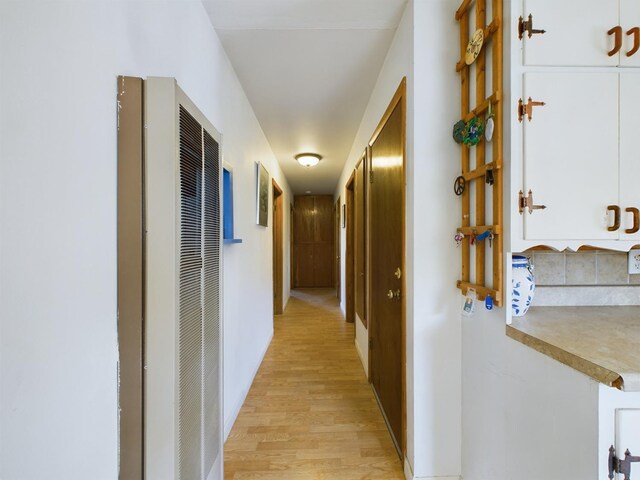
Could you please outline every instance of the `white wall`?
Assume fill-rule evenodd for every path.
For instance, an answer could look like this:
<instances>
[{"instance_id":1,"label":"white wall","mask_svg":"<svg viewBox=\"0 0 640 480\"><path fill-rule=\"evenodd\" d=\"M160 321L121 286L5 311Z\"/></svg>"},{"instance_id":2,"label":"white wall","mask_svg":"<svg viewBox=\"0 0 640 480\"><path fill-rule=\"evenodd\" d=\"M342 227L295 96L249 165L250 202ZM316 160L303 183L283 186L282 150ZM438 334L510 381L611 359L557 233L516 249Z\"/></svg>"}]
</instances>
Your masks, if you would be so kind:
<instances>
[{"instance_id":1,"label":"white wall","mask_svg":"<svg viewBox=\"0 0 640 480\"><path fill-rule=\"evenodd\" d=\"M407 156L406 160L407 234L406 269L407 291L407 446L408 474L420 478L459 477L461 470L461 330L459 308L459 293L455 286L459 270L459 254L452 239L459 220L459 204L450 188L459 168L459 148L451 139L451 129L459 114L459 81L454 68L458 51L457 42L442 41L458 30L453 16L458 5L447 0L415 0L409 2L372 95L341 178L336 195L343 196L346 182L403 76L407 76ZM362 351L367 343L359 337L366 334L365 328L358 328L356 341Z\"/></svg>"},{"instance_id":2,"label":"white wall","mask_svg":"<svg viewBox=\"0 0 640 480\"><path fill-rule=\"evenodd\" d=\"M113 1L93 2L64 1L0 1L0 386L0 479L115 479L117 469L116 186L116 75L172 76L223 135L223 154L234 169L236 235L245 241L240 245L225 246L225 415L228 422L246 392L272 334L271 254L271 230L254 225L254 161L262 161L285 191L285 207L291 200L289 189L248 102L225 55L200 1ZM285 215L285 245L288 245L288 215ZM288 297L288 271L285 267L285 297Z\"/></svg>"},{"instance_id":3,"label":"white wall","mask_svg":"<svg viewBox=\"0 0 640 480\"><path fill-rule=\"evenodd\" d=\"M539 480L545 478L560 478L570 480L597 480L598 461L607 456L606 450L598 451L598 404L599 384L585 375L505 336L504 307L491 312L481 309L463 321L464 373L463 434L463 471L465 480Z\"/></svg>"},{"instance_id":4,"label":"white wall","mask_svg":"<svg viewBox=\"0 0 640 480\"><path fill-rule=\"evenodd\" d=\"M458 3L447 0L414 0L414 26L414 151L409 178L413 185L409 190L413 195L408 201L408 215L412 236L413 271L409 272L413 280L413 332L414 417L415 431L413 468L416 477L458 477L461 472L461 350L460 295L456 287L460 269L459 252L452 237L460 220L460 205L452 190L453 179L459 174L459 147L451 138L452 125L458 120L460 107L459 78L454 67L459 55L454 15Z\"/></svg>"}]
</instances>

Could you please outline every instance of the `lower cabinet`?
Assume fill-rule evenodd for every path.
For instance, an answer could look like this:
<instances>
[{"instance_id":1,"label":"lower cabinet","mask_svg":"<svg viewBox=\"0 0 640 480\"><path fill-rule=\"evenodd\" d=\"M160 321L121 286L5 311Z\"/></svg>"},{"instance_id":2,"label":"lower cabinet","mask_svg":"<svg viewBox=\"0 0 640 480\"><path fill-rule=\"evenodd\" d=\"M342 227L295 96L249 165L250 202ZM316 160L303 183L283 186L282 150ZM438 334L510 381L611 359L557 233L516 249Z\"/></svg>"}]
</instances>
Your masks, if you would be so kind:
<instances>
[{"instance_id":1,"label":"lower cabinet","mask_svg":"<svg viewBox=\"0 0 640 480\"><path fill-rule=\"evenodd\" d=\"M601 455L599 465L599 478L604 480L608 478L610 473L611 455L620 460L631 457L640 457L640 393L625 393L601 386L599 397L599 451ZM628 466L631 478L640 478L640 462L629 462ZM614 480L625 480L624 474L614 472ZM623 473L627 466L620 465L619 471ZM624 455L628 451L630 455Z\"/></svg>"},{"instance_id":2,"label":"lower cabinet","mask_svg":"<svg viewBox=\"0 0 640 480\"><path fill-rule=\"evenodd\" d=\"M591 378L553 359L514 340L509 339L506 359L509 365L505 368L505 409L508 420L506 433L507 455L505 479L538 480L549 478L567 480L609 480L609 448L614 445L617 456L623 459L627 448L632 455L640 455L640 392L624 392L597 382ZM640 478L640 462L631 465L631 479ZM624 475L614 474L614 480L624 480Z\"/></svg>"}]
</instances>

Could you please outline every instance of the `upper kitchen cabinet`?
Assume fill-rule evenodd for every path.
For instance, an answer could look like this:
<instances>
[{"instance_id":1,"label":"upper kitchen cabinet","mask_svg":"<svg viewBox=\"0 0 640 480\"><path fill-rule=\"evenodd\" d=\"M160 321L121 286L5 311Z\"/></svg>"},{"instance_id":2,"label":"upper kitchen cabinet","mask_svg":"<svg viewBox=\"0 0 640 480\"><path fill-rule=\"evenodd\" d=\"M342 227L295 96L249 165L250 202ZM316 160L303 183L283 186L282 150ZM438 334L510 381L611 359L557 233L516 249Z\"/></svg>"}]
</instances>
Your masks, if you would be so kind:
<instances>
[{"instance_id":1,"label":"upper kitchen cabinet","mask_svg":"<svg viewBox=\"0 0 640 480\"><path fill-rule=\"evenodd\" d=\"M596 240L618 239L618 232L608 230L607 206L618 202L618 74L605 72L587 73L570 73L553 71L528 73L523 76L524 98L543 100L545 104L534 108L531 122L525 117L520 127L523 131L523 193L532 192L532 212L526 206L521 214L524 222L524 239L547 243L554 240Z\"/></svg>"},{"instance_id":2,"label":"upper kitchen cabinet","mask_svg":"<svg viewBox=\"0 0 640 480\"><path fill-rule=\"evenodd\" d=\"M525 0L524 4L522 29L523 43L523 64L533 66L640 66L640 1L634 0ZM526 25L531 14L532 24L528 27L537 30L545 30L545 33L532 33L530 37Z\"/></svg>"},{"instance_id":3,"label":"upper kitchen cabinet","mask_svg":"<svg viewBox=\"0 0 640 480\"><path fill-rule=\"evenodd\" d=\"M640 104L640 71L628 69L619 74L620 88L619 146L620 191L619 200L619 205L621 209L621 219L619 231L620 240L640 240L640 188L639 184L640 176L640 155L638 127L638 108Z\"/></svg>"},{"instance_id":4,"label":"upper kitchen cabinet","mask_svg":"<svg viewBox=\"0 0 640 480\"><path fill-rule=\"evenodd\" d=\"M522 170L515 163L512 169L514 184L522 193L517 200L512 223L521 233L514 231L514 245L521 249L541 244L560 249L589 245L626 251L640 240L640 188L636 185L640 175L640 152L638 148L637 107L640 103L640 69L613 71L569 71L565 69L546 69L522 74L523 97L540 103L532 108L530 122L526 110L518 127L522 136Z\"/></svg>"}]
</instances>

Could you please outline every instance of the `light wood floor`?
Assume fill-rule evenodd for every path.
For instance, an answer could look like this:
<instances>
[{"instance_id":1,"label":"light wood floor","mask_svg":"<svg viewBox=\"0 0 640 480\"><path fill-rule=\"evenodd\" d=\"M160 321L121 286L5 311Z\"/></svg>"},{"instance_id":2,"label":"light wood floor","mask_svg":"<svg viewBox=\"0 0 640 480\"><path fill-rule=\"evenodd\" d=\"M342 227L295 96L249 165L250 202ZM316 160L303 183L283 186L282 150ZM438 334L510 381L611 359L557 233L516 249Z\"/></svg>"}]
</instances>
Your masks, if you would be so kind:
<instances>
[{"instance_id":1,"label":"light wood floor","mask_svg":"<svg viewBox=\"0 0 640 480\"><path fill-rule=\"evenodd\" d=\"M275 332L274 337L235 424L225 445L225 479L279 479L337 479L341 480L362 479L403 479L402 466L364 373L354 345L354 326L345 322L340 312L334 291L326 289L307 289L293 292L284 315L275 317Z\"/></svg>"}]
</instances>

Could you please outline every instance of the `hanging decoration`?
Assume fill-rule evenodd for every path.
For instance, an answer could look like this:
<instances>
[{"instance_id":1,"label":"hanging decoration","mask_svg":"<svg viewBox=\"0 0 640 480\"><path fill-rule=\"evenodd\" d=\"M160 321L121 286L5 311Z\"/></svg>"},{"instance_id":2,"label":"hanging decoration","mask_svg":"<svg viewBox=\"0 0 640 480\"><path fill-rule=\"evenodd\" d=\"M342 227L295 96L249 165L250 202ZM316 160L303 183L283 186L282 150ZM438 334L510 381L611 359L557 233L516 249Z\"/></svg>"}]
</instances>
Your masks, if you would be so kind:
<instances>
[{"instance_id":1,"label":"hanging decoration","mask_svg":"<svg viewBox=\"0 0 640 480\"><path fill-rule=\"evenodd\" d=\"M478 144L481 140L484 129L482 120L477 117L474 117L466 123L465 127L462 133L463 143L468 146L474 146Z\"/></svg>"}]
</instances>

